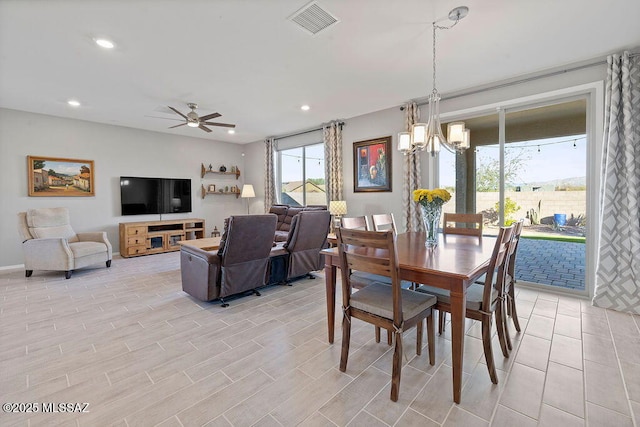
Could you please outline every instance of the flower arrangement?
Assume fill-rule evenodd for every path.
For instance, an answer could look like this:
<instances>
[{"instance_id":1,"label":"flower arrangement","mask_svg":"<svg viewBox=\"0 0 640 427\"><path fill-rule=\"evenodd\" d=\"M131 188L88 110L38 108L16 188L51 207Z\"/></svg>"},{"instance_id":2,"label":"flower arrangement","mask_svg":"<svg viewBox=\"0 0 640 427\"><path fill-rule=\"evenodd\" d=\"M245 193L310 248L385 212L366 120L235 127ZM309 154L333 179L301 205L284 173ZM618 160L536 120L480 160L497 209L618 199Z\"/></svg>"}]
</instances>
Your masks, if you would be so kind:
<instances>
[{"instance_id":1,"label":"flower arrangement","mask_svg":"<svg viewBox=\"0 0 640 427\"><path fill-rule=\"evenodd\" d=\"M441 188L437 188L432 190L426 189L417 189L413 191L413 200L424 206L428 205L433 204L440 206L447 202L451 199L451 194L445 189Z\"/></svg>"}]
</instances>

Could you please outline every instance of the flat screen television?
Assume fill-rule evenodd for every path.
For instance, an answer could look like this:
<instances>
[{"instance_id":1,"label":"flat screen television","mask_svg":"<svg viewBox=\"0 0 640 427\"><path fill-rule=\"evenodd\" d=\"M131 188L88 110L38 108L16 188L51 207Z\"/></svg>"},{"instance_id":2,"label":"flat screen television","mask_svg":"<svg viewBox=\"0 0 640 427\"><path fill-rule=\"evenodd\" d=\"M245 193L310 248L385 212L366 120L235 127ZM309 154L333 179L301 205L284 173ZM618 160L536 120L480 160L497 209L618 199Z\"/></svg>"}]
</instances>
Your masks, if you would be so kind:
<instances>
[{"instance_id":1,"label":"flat screen television","mask_svg":"<svg viewBox=\"0 0 640 427\"><path fill-rule=\"evenodd\" d=\"M191 179L132 177L124 176L120 178L121 202L121 211L122 215L134 215L180 213L192 212L191 187Z\"/></svg>"}]
</instances>

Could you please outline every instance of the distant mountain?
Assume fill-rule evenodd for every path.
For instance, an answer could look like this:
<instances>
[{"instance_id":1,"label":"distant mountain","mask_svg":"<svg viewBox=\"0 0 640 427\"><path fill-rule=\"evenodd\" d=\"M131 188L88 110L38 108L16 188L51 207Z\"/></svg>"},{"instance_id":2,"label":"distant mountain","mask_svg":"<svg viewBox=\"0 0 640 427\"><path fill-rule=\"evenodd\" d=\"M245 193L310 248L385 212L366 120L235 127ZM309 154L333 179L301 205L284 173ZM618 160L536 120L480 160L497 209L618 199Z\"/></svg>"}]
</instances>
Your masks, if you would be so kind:
<instances>
[{"instance_id":1,"label":"distant mountain","mask_svg":"<svg viewBox=\"0 0 640 427\"><path fill-rule=\"evenodd\" d=\"M586 176L582 177L575 177L544 181L524 183L517 184L508 186L509 188L520 187L522 191L533 191L534 188L544 191L552 191L558 188L574 188L579 187L586 188Z\"/></svg>"}]
</instances>

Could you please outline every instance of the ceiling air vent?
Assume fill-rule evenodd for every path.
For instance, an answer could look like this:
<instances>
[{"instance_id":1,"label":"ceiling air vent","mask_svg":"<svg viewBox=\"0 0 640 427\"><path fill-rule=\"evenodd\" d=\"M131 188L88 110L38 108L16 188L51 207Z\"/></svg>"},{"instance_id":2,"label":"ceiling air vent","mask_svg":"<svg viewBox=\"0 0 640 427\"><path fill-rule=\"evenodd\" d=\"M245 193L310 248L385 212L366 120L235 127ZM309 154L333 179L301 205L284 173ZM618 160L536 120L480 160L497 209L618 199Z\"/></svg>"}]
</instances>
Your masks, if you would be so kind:
<instances>
[{"instance_id":1,"label":"ceiling air vent","mask_svg":"<svg viewBox=\"0 0 640 427\"><path fill-rule=\"evenodd\" d=\"M314 35L335 23L339 20L333 16L319 6L314 0L292 15L292 16L288 19L297 24L303 29Z\"/></svg>"}]
</instances>

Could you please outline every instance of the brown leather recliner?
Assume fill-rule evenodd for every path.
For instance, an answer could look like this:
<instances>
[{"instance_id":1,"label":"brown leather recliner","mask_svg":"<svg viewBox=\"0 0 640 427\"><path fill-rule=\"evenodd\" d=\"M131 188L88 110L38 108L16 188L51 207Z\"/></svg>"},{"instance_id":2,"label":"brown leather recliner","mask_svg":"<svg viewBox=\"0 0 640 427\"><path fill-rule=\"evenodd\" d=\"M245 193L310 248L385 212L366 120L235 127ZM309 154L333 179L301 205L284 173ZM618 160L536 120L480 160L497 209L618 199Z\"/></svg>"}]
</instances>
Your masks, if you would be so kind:
<instances>
[{"instance_id":1,"label":"brown leather recliner","mask_svg":"<svg viewBox=\"0 0 640 427\"><path fill-rule=\"evenodd\" d=\"M225 222L225 227L222 237L219 250L215 252L205 251L196 247L182 246L181 251L181 267L182 287L185 292L202 301L208 301L220 299L224 306L228 306L223 298L227 296L254 290L267 284L268 265L276 227L276 215L270 214L263 215L241 215L229 217Z\"/></svg>"},{"instance_id":2,"label":"brown leather recliner","mask_svg":"<svg viewBox=\"0 0 640 427\"><path fill-rule=\"evenodd\" d=\"M324 257L320 254L320 250L327 247L327 235L329 231L331 216L328 210L306 210L300 212L293 217L290 230L286 242L280 243L272 249L272 255L286 252L286 262L287 268L286 281L305 275L310 275L310 272L322 269L324 266Z\"/></svg>"}]
</instances>

